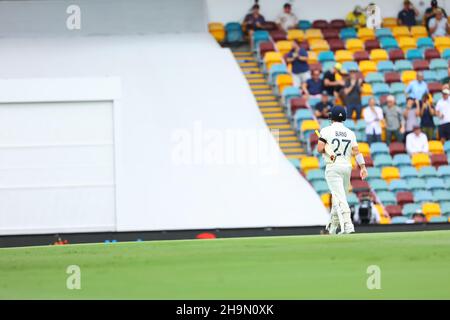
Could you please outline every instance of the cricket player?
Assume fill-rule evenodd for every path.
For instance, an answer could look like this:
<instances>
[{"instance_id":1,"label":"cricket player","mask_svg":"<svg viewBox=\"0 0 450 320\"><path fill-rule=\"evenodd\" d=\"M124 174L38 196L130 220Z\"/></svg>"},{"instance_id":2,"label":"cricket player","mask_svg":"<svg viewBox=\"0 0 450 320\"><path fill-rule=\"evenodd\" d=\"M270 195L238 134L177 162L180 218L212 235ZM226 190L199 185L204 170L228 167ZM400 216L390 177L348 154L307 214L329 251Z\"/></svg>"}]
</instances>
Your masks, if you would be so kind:
<instances>
[{"instance_id":1,"label":"cricket player","mask_svg":"<svg viewBox=\"0 0 450 320\"><path fill-rule=\"evenodd\" d=\"M332 196L332 205L330 221L327 228L330 234L336 234L339 227L340 229L340 234L347 234L355 232L351 217L350 207L348 206L346 195L349 190L352 166L351 161L352 156L356 156L356 161L360 168L360 176L362 180L366 179L368 175L363 155L359 151L356 139L355 133L349 129L345 127L343 123L346 119L346 110L342 107L336 106L332 108L330 113L331 125L324 128L320 131L318 146L318 152L322 154L326 164L325 177Z\"/></svg>"}]
</instances>

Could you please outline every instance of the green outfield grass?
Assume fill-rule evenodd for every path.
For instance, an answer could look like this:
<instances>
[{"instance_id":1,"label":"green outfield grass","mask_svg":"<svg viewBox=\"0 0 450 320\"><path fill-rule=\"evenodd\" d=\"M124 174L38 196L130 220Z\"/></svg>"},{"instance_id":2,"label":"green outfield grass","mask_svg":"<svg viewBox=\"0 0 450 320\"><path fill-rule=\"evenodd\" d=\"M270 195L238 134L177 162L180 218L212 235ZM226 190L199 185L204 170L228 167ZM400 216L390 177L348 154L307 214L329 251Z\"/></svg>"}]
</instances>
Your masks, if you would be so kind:
<instances>
[{"instance_id":1,"label":"green outfield grass","mask_svg":"<svg viewBox=\"0 0 450 320\"><path fill-rule=\"evenodd\" d=\"M170 299L411 299L450 299L450 231L360 234L341 236L314 236L247 238L100 244L0 249L0 299L7 299ZM66 268L70 265L78 265L81 269L81 290L67 290L66 285ZM378 265L381 270L381 290L368 290L366 283L368 278L367 269L369 265Z\"/></svg>"}]
</instances>

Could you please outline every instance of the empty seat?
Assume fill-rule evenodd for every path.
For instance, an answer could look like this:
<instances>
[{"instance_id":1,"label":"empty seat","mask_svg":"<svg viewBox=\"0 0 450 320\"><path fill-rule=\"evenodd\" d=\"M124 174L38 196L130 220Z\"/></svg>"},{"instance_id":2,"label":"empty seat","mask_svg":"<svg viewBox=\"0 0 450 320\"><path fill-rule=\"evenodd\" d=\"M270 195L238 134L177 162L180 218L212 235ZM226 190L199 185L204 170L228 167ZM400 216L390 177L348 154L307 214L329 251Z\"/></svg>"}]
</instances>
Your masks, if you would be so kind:
<instances>
[{"instance_id":1,"label":"empty seat","mask_svg":"<svg viewBox=\"0 0 450 320\"><path fill-rule=\"evenodd\" d=\"M322 39L315 39L310 42L310 50L315 51L313 52L319 53L325 51L329 51L329 49L330 49L327 41Z\"/></svg>"},{"instance_id":2,"label":"empty seat","mask_svg":"<svg viewBox=\"0 0 450 320\"><path fill-rule=\"evenodd\" d=\"M422 213L422 208L421 204L415 203L408 203L404 205L402 210L403 216L410 217L415 214L418 213Z\"/></svg>"},{"instance_id":3,"label":"empty seat","mask_svg":"<svg viewBox=\"0 0 450 320\"><path fill-rule=\"evenodd\" d=\"M397 203L402 206L408 203L414 203L414 197L412 193L408 191L401 191L401 192L396 193Z\"/></svg>"},{"instance_id":4,"label":"empty seat","mask_svg":"<svg viewBox=\"0 0 450 320\"><path fill-rule=\"evenodd\" d=\"M438 50L433 48L428 48L430 49L426 49L424 53L424 58L429 61L433 59L440 59L440 54Z\"/></svg>"},{"instance_id":5,"label":"empty seat","mask_svg":"<svg viewBox=\"0 0 450 320\"><path fill-rule=\"evenodd\" d=\"M320 19L316 20L315 19L312 23L312 28L319 29L325 29L329 27L329 23L326 20Z\"/></svg>"},{"instance_id":6,"label":"empty seat","mask_svg":"<svg viewBox=\"0 0 450 320\"><path fill-rule=\"evenodd\" d=\"M400 177L400 173L398 168L394 167L383 167L382 170L382 178L388 182L389 182L392 180L399 179Z\"/></svg>"},{"instance_id":7,"label":"empty seat","mask_svg":"<svg viewBox=\"0 0 450 320\"><path fill-rule=\"evenodd\" d=\"M386 206L391 205L396 205L396 200L395 196L392 192L388 192L384 191L385 192L381 192L377 193L377 196L381 203Z\"/></svg>"},{"instance_id":8,"label":"empty seat","mask_svg":"<svg viewBox=\"0 0 450 320\"><path fill-rule=\"evenodd\" d=\"M411 49L416 49L417 46L416 41L414 38L408 37L402 37L398 39L398 44L401 49L405 52L406 52Z\"/></svg>"},{"instance_id":9,"label":"empty seat","mask_svg":"<svg viewBox=\"0 0 450 320\"><path fill-rule=\"evenodd\" d=\"M359 69L358 64L354 61L347 61L343 63L342 64L342 69L348 71L359 71Z\"/></svg>"},{"instance_id":10,"label":"empty seat","mask_svg":"<svg viewBox=\"0 0 450 320\"><path fill-rule=\"evenodd\" d=\"M418 171L418 177L423 179L426 178L430 178L437 177L438 175L437 169L435 167L429 166L422 166Z\"/></svg>"},{"instance_id":11,"label":"empty seat","mask_svg":"<svg viewBox=\"0 0 450 320\"><path fill-rule=\"evenodd\" d=\"M328 43L331 51L335 51L334 52L338 50L345 50L345 43L343 40L339 39L331 39L327 41L329 42Z\"/></svg>"},{"instance_id":12,"label":"empty seat","mask_svg":"<svg viewBox=\"0 0 450 320\"><path fill-rule=\"evenodd\" d=\"M314 40L323 39L323 35L320 29L309 29L305 31L305 39L309 41Z\"/></svg>"},{"instance_id":13,"label":"empty seat","mask_svg":"<svg viewBox=\"0 0 450 320\"><path fill-rule=\"evenodd\" d=\"M441 211L440 206L438 203L428 202L422 204L422 210L423 214L427 217L428 221L431 217L439 216L441 215Z\"/></svg>"},{"instance_id":14,"label":"empty seat","mask_svg":"<svg viewBox=\"0 0 450 320\"><path fill-rule=\"evenodd\" d=\"M433 70L447 70L448 68L448 62L444 59L432 59L430 62L430 69Z\"/></svg>"},{"instance_id":15,"label":"empty seat","mask_svg":"<svg viewBox=\"0 0 450 320\"><path fill-rule=\"evenodd\" d=\"M398 192L402 192L409 191L410 189L410 188L406 181L401 179L397 179L390 181L389 188L389 190L395 193Z\"/></svg>"},{"instance_id":16,"label":"empty seat","mask_svg":"<svg viewBox=\"0 0 450 320\"><path fill-rule=\"evenodd\" d=\"M385 28L392 28L396 26L397 26L397 18L395 17L384 17L382 21L382 26Z\"/></svg>"},{"instance_id":17,"label":"empty seat","mask_svg":"<svg viewBox=\"0 0 450 320\"><path fill-rule=\"evenodd\" d=\"M357 32L357 37L363 41L369 40L376 39L376 36L374 30L370 28L366 28L362 27L364 28L359 28Z\"/></svg>"},{"instance_id":18,"label":"empty seat","mask_svg":"<svg viewBox=\"0 0 450 320\"><path fill-rule=\"evenodd\" d=\"M422 190L418 191L415 191L414 194L415 203L419 203L432 202L433 200L433 196L431 192L426 190Z\"/></svg>"},{"instance_id":19,"label":"empty seat","mask_svg":"<svg viewBox=\"0 0 450 320\"><path fill-rule=\"evenodd\" d=\"M385 80L385 82L389 84L395 83L397 82L401 82L401 77L400 73L396 72L388 72L384 74ZM403 82L402 85L404 85Z\"/></svg>"},{"instance_id":20,"label":"empty seat","mask_svg":"<svg viewBox=\"0 0 450 320\"><path fill-rule=\"evenodd\" d=\"M436 93L440 93L442 90L442 84L439 82L430 82L432 83L428 83L428 89L432 94Z\"/></svg>"},{"instance_id":21,"label":"empty seat","mask_svg":"<svg viewBox=\"0 0 450 320\"><path fill-rule=\"evenodd\" d=\"M449 190L445 190L440 189L433 191L433 196L436 202L440 202L449 201L450 199L450 192Z\"/></svg>"},{"instance_id":22,"label":"empty seat","mask_svg":"<svg viewBox=\"0 0 450 320\"><path fill-rule=\"evenodd\" d=\"M367 181L361 180L352 180L351 183L353 192L357 192L355 193L361 192L365 192L370 191L370 187Z\"/></svg>"},{"instance_id":23,"label":"empty seat","mask_svg":"<svg viewBox=\"0 0 450 320\"><path fill-rule=\"evenodd\" d=\"M443 52L445 49L450 48L450 38L447 36L443 37L435 37L434 40L435 47L441 52Z\"/></svg>"},{"instance_id":24,"label":"empty seat","mask_svg":"<svg viewBox=\"0 0 450 320\"><path fill-rule=\"evenodd\" d=\"M306 99L301 97L299 98L294 98L290 100L290 105L291 115L294 115L298 109L306 109L308 108Z\"/></svg>"},{"instance_id":25,"label":"empty seat","mask_svg":"<svg viewBox=\"0 0 450 320\"><path fill-rule=\"evenodd\" d=\"M389 60L389 56L386 50L382 49L372 49L370 53L370 60L374 61L376 62Z\"/></svg>"},{"instance_id":26,"label":"empty seat","mask_svg":"<svg viewBox=\"0 0 450 320\"><path fill-rule=\"evenodd\" d=\"M449 219L447 217L443 216L430 216L429 220L427 221L430 223L448 223L449 221Z\"/></svg>"},{"instance_id":27,"label":"empty seat","mask_svg":"<svg viewBox=\"0 0 450 320\"><path fill-rule=\"evenodd\" d=\"M428 32L425 26L424 26L414 25L416 26L412 26L410 31L412 36L417 39L419 40L425 38L423 37L428 37ZM428 39L430 39L429 37Z\"/></svg>"},{"instance_id":28,"label":"empty seat","mask_svg":"<svg viewBox=\"0 0 450 320\"><path fill-rule=\"evenodd\" d=\"M368 144L364 142L360 142L358 143L359 151L364 155L362 156L366 156L370 155L370 148Z\"/></svg>"},{"instance_id":29,"label":"empty seat","mask_svg":"<svg viewBox=\"0 0 450 320\"><path fill-rule=\"evenodd\" d=\"M353 53L357 51L365 50L364 49L364 43L359 39L348 39L346 42L346 48Z\"/></svg>"},{"instance_id":30,"label":"empty seat","mask_svg":"<svg viewBox=\"0 0 450 320\"><path fill-rule=\"evenodd\" d=\"M353 54L354 61L359 62L363 60L369 60L370 58L369 53L366 51L358 51Z\"/></svg>"},{"instance_id":31,"label":"empty seat","mask_svg":"<svg viewBox=\"0 0 450 320\"><path fill-rule=\"evenodd\" d=\"M420 60L424 58L422 51L418 49L410 49L406 51L406 59L411 60L409 61Z\"/></svg>"},{"instance_id":32,"label":"empty seat","mask_svg":"<svg viewBox=\"0 0 450 320\"><path fill-rule=\"evenodd\" d=\"M392 32L395 38L408 37L410 36L410 32L407 26L396 26L392 28Z\"/></svg>"},{"instance_id":33,"label":"empty seat","mask_svg":"<svg viewBox=\"0 0 450 320\"><path fill-rule=\"evenodd\" d=\"M393 49L399 49L399 46L397 40L393 38L384 38L380 39L380 47L390 52ZM402 53L403 55L403 50Z\"/></svg>"},{"instance_id":34,"label":"empty seat","mask_svg":"<svg viewBox=\"0 0 450 320\"><path fill-rule=\"evenodd\" d=\"M418 39L417 40L417 48L423 50L429 48L434 48L434 44L432 39L426 36Z\"/></svg>"},{"instance_id":35,"label":"empty seat","mask_svg":"<svg viewBox=\"0 0 450 320\"><path fill-rule=\"evenodd\" d=\"M377 66L375 62L373 61L368 60L364 60L359 62L359 69L362 73L364 76L371 72L376 72L377 70Z\"/></svg>"},{"instance_id":36,"label":"empty seat","mask_svg":"<svg viewBox=\"0 0 450 320\"><path fill-rule=\"evenodd\" d=\"M264 30L258 30L253 33L253 46L254 48L258 48L259 47L259 43L262 42L270 41L270 35L268 31Z\"/></svg>"},{"instance_id":37,"label":"empty seat","mask_svg":"<svg viewBox=\"0 0 450 320\"><path fill-rule=\"evenodd\" d=\"M294 85L293 84L293 79L291 75L284 74L280 74L276 79L276 84L278 89L278 93L280 93L281 94L286 87Z\"/></svg>"},{"instance_id":38,"label":"empty seat","mask_svg":"<svg viewBox=\"0 0 450 320\"><path fill-rule=\"evenodd\" d=\"M292 41L284 40L276 42L276 47L280 53L284 56L285 55L289 52L291 51L292 47Z\"/></svg>"},{"instance_id":39,"label":"empty seat","mask_svg":"<svg viewBox=\"0 0 450 320\"><path fill-rule=\"evenodd\" d=\"M341 19L334 19L330 21L330 27L340 29L345 28L346 26L345 20Z\"/></svg>"},{"instance_id":40,"label":"empty seat","mask_svg":"<svg viewBox=\"0 0 450 320\"><path fill-rule=\"evenodd\" d=\"M407 217L403 216L394 216L391 220L391 224L403 224L408 223L409 219Z\"/></svg>"},{"instance_id":41,"label":"empty seat","mask_svg":"<svg viewBox=\"0 0 450 320\"><path fill-rule=\"evenodd\" d=\"M222 23L210 22L212 23L208 23L208 28L209 32L218 42L222 42L225 40L225 36L226 34L224 25Z\"/></svg>"},{"instance_id":42,"label":"empty seat","mask_svg":"<svg viewBox=\"0 0 450 320\"><path fill-rule=\"evenodd\" d=\"M390 89L387 83L376 83L372 85L373 93L379 100L380 98L380 104L384 104L382 101L382 96L385 96L389 94L390 93Z\"/></svg>"},{"instance_id":43,"label":"empty seat","mask_svg":"<svg viewBox=\"0 0 450 320\"><path fill-rule=\"evenodd\" d=\"M418 176L418 174L417 169L411 166L409 167L405 166L400 168L400 175L402 179L406 179L408 180L411 178L417 178Z\"/></svg>"},{"instance_id":44,"label":"empty seat","mask_svg":"<svg viewBox=\"0 0 450 320\"><path fill-rule=\"evenodd\" d=\"M370 181L370 185L372 189L376 192L387 191L389 191L389 187L386 181L382 179L371 179Z\"/></svg>"},{"instance_id":45,"label":"empty seat","mask_svg":"<svg viewBox=\"0 0 450 320\"><path fill-rule=\"evenodd\" d=\"M415 71L421 71L429 69L429 64L427 60L417 60L413 61L413 67Z\"/></svg>"},{"instance_id":46,"label":"empty seat","mask_svg":"<svg viewBox=\"0 0 450 320\"><path fill-rule=\"evenodd\" d=\"M442 165L444 166L440 166L437 170L439 176L443 178L448 177L450 177L450 166L448 165Z\"/></svg>"},{"instance_id":47,"label":"empty seat","mask_svg":"<svg viewBox=\"0 0 450 320\"><path fill-rule=\"evenodd\" d=\"M357 34L356 29L352 28L342 28L340 32L340 38L344 40L355 38L357 38Z\"/></svg>"},{"instance_id":48,"label":"empty seat","mask_svg":"<svg viewBox=\"0 0 450 320\"><path fill-rule=\"evenodd\" d=\"M395 69L394 65L392 61L380 61L377 63L377 67L378 71L382 73L393 72Z\"/></svg>"},{"instance_id":49,"label":"empty seat","mask_svg":"<svg viewBox=\"0 0 450 320\"><path fill-rule=\"evenodd\" d=\"M392 61L402 60L406 58L405 57L403 51L400 49L391 49L393 50L389 50L389 59Z\"/></svg>"},{"instance_id":50,"label":"empty seat","mask_svg":"<svg viewBox=\"0 0 450 320\"><path fill-rule=\"evenodd\" d=\"M378 83L383 83L384 85L384 78L383 74L382 74L378 72L371 72L366 75L364 80L366 81L364 82L370 83L373 87L373 84Z\"/></svg>"},{"instance_id":51,"label":"empty seat","mask_svg":"<svg viewBox=\"0 0 450 320\"><path fill-rule=\"evenodd\" d=\"M442 58L448 60L450 59L450 49L445 49L442 54ZM438 58L440 57L435 57Z\"/></svg>"},{"instance_id":52,"label":"empty seat","mask_svg":"<svg viewBox=\"0 0 450 320\"><path fill-rule=\"evenodd\" d=\"M365 50L370 51L376 49L380 49L380 44L378 40L376 39L372 39L374 40L366 40L364 43Z\"/></svg>"},{"instance_id":53,"label":"empty seat","mask_svg":"<svg viewBox=\"0 0 450 320\"><path fill-rule=\"evenodd\" d=\"M325 178L324 171L320 169L313 169L309 171L308 172L306 176L308 180L308 181L312 182L318 180L325 180Z\"/></svg>"},{"instance_id":54,"label":"empty seat","mask_svg":"<svg viewBox=\"0 0 450 320\"><path fill-rule=\"evenodd\" d=\"M444 152L444 146L441 141L437 140L432 140L428 142L429 148L429 152L430 152L434 154L443 154Z\"/></svg>"},{"instance_id":55,"label":"empty seat","mask_svg":"<svg viewBox=\"0 0 450 320\"><path fill-rule=\"evenodd\" d=\"M230 22L225 25L226 35L226 41L229 43L238 43L243 41L244 39L244 35L241 24L237 22Z\"/></svg>"},{"instance_id":56,"label":"empty seat","mask_svg":"<svg viewBox=\"0 0 450 320\"><path fill-rule=\"evenodd\" d=\"M402 79L402 82L406 84L406 85L410 83L411 81L416 80L417 76L417 75L416 71L408 70L404 70L401 75Z\"/></svg>"},{"instance_id":57,"label":"empty seat","mask_svg":"<svg viewBox=\"0 0 450 320\"><path fill-rule=\"evenodd\" d=\"M368 178L371 179L381 178L381 169L377 167L369 167L371 168L367 168L368 174Z\"/></svg>"},{"instance_id":58,"label":"empty seat","mask_svg":"<svg viewBox=\"0 0 450 320\"><path fill-rule=\"evenodd\" d=\"M282 63L283 59L282 60L282 55L278 52L267 52L264 57L264 62L265 68L266 70L270 70L270 69L273 64L277 64Z\"/></svg>"},{"instance_id":59,"label":"empty seat","mask_svg":"<svg viewBox=\"0 0 450 320\"><path fill-rule=\"evenodd\" d=\"M394 64L396 72L402 72L408 70L413 70L413 66L411 62L408 60L396 60Z\"/></svg>"},{"instance_id":60,"label":"empty seat","mask_svg":"<svg viewBox=\"0 0 450 320\"><path fill-rule=\"evenodd\" d=\"M298 28L301 30L306 30L311 28L312 27L312 23L310 21L306 20L299 20L298 24Z\"/></svg>"},{"instance_id":61,"label":"empty seat","mask_svg":"<svg viewBox=\"0 0 450 320\"><path fill-rule=\"evenodd\" d=\"M303 31L304 30L290 29L292 30L288 30L287 35L287 40L294 41L292 40L300 41L298 42L305 40L305 35Z\"/></svg>"},{"instance_id":62,"label":"empty seat","mask_svg":"<svg viewBox=\"0 0 450 320\"><path fill-rule=\"evenodd\" d=\"M440 190L445 189L445 184L443 179L437 178L430 178L426 180L426 186L427 190L432 190L430 191L436 190Z\"/></svg>"},{"instance_id":63,"label":"empty seat","mask_svg":"<svg viewBox=\"0 0 450 320\"><path fill-rule=\"evenodd\" d=\"M411 178L407 180L410 186L411 191L417 191L424 190L426 189L426 185L425 180L424 180L420 178Z\"/></svg>"},{"instance_id":64,"label":"empty seat","mask_svg":"<svg viewBox=\"0 0 450 320\"><path fill-rule=\"evenodd\" d=\"M437 72L432 70L424 70L423 73L425 82L430 83L428 82L433 82L437 81Z\"/></svg>"},{"instance_id":65,"label":"empty seat","mask_svg":"<svg viewBox=\"0 0 450 320\"><path fill-rule=\"evenodd\" d=\"M375 142L370 145L371 155L374 156L381 154L389 154L389 149L387 145L385 143L381 142Z\"/></svg>"},{"instance_id":66,"label":"empty seat","mask_svg":"<svg viewBox=\"0 0 450 320\"><path fill-rule=\"evenodd\" d=\"M430 166L431 162L431 161L428 155L420 153L421 154L413 154L411 158L412 165L418 169L419 169L426 166ZM419 175L421 171L420 169L419 173Z\"/></svg>"},{"instance_id":67,"label":"empty seat","mask_svg":"<svg viewBox=\"0 0 450 320\"><path fill-rule=\"evenodd\" d=\"M393 158L393 165L399 168L404 167L410 167L411 165L411 160L409 155L407 154L395 154Z\"/></svg>"},{"instance_id":68,"label":"empty seat","mask_svg":"<svg viewBox=\"0 0 450 320\"><path fill-rule=\"evenodd\" d=\"M336 29L324 29L326 30L322 30L323 35L325 40L335 39L339 39L339 34L340 30Z\"/></svg>"},{"instance_id":69,"label":"empty seat","mask_svg":"<svg viewBox=\"0 0 450 320\"><path fill-rule=\"evenodd\" d=\"M285 31L279 30L275 30L270 32L270 35L273 41L277 42L278 41L287 40L287 33Z\"/></svg>"},{"instance_id":70,"label":"empty seat","mask_svg":"<svg viewBox=\"0 0 450 320\"><path fill-rule=\"evenodd\" d=\"M393 166L393 161L391 156L387 154L381 154L374 157L374 165L377 167Z\"/></svg>"},{"instance_id":71,"label":"empty seat","mask_svg":"<svg viewBox=\"0 0 450 320\"><path fill-rule=\"evenodd\" d=\"M304 171L307 175L309 170L318 169L319 169L319 160L315 157L303 157L300 161L300 165L303 171Z\"/></svg>"},{"instance_id":72,"label":"empty seat","mask_svg":"<svg viewBox=\"0 0 450 320\"><path fill-rule=\"evenodd\" d=\"M380 28L375 30L376 37L379 39L389 37L393 37L392 31L390 29L386 28Z\"/></svg>"},{"instance_id":73,"label":"empty seat","mask_svg":"<svg viewBox=\"0 0 450 320\"><path fill-rule=\"evenodd\" d=\"M385 207L386 210L391 217L395 217L403 215L402 214L402 207L398 205L389 205Z\"/></svg>"},{"instance_id":74,"label":"empty seat","mask_svg":"<svg viewBox=\"0 0 450 320\"><path fill-rule=\"evenodd\" d=\"M318 54L318 59L320 63L324 63L330 61L334 62L335 60L334 53L331 51L323 51Z\"/></svg>"},{"instance_id":75,"label":"empty seat","mask_svg":"<svg viewBox=\"0 0 450 320\"><path fill-rule=\"evenodd\" d=\"M260 42L259 45L259 58L262 59L264 58L266 53L268 52L275 51L275 47L273 43L274 42L268 41L264 41L266 42Z\"/></svg>"},{"instance_id":76,"label":"empty seat","mask_svg":"<svg viewBox=\"0 0 450 320\"><path fill-rule=\"evenodd\" d=\"M321 180L317 180L312 183L312 185L315 191L320 195L324 194L329 193L329 190L328 185L326 182L326 181ZM306 172L309 170L307 169L305 172Z\"/></svg>"},{"instance_id":77,"label":"empty seat","mask_svg":"<svg viewBox=\"0 0 450 320\"><path fill-rule=\"evenodd\" d=\"M353 61L353 54L351 51L345 50L339 50L335 52L335 58L337 62L342 63L349 61Z\"/></svg>"},{"instance_id":78,"label":"empty seat","mask_svg":"<svg viewBox=\"0 0 450 320\"><path fill-rule=\"evenodd\" d=\"M406 149L404 143L400 142L392 142L389 146L389 153L392 155L390 156L394 156L398 154L404 154L406 153ZM409 156L408 157L409 159Z\"/></svg>"}]
</instances>

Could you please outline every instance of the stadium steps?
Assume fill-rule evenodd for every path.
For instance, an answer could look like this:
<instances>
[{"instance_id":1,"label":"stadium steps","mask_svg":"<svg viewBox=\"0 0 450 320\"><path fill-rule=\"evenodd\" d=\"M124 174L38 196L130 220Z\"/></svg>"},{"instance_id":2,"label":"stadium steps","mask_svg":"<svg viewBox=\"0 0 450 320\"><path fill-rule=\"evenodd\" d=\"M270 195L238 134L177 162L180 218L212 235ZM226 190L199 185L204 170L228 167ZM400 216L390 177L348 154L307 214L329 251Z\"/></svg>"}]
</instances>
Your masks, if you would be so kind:
<instances>
[{"instance_id":1,"label":"stadium steps","mask_svg":"<svg viewBox=\"0 0 450 320\"><path fill-rule=\"evenodd\" d=\"M264 75L261 70L256 59L251 52L243 51L238 52L233 52L235 58L246 78L254 95L266 123L278 140L280 148L287 158L300 159L306 155L306 151L303 147L284 112L283 108Z\"/></svg>"}]
</instances>

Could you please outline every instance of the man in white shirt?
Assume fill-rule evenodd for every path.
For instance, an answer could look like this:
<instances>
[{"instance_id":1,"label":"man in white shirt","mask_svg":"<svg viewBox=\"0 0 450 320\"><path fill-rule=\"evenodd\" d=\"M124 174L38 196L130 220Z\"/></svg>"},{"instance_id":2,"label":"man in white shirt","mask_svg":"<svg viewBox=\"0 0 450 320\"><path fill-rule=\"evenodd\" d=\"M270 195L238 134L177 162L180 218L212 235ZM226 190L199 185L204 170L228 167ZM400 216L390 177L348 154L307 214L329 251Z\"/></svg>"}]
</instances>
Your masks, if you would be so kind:
<instances>
[{"instance_id":1,"label":"man in white shirt","mask_svg":"<svg viewBox=\"0 0 450 320\"><path fill-rule=\"evenodd\" d=\"M443 13L442 9L438 8L437 8L435 12L435 17L430 19L428 27L431 35L433 38L436 37L440 37L445 36L448 34L449 28L447 20L444 16Z\"/></svg>"},{"instance_id":2,"label":"man in white shirt","mask_svg":"<svg viewBox=\"0 0 450 320\"><path fill-rule=\"evenodd\" d=\"M276 20L277 25L282 29L287 32L290 28L291 29L297 28L298 20L298 19L294 13L292 13L292 9L291 4L287 3L283 6L283 12L279 14Z\"/></svg>"},{"instance_id":3,"label":"man in white shirt","mask_svg":"<svg viewBox=\"0 0 450 320\"><path fill-rule=\"evenodd\" d=\"M440 120L439 129L439 133L442 143L445 143L446 140L450 140L450 97L449 99L450 90L446 88L442 90L443 97L437 102L436 107L436 113Z\"/></svg>"},{"instance_id":4,"label":"man in white shirt","mask_svg":"<svg viewBox=\"0 0 450 320\"><path fill-rule=\"evenodd\" d=\"M427 136L421 130L420 126L416 125L415 124L413 131L413 132L409 133L406 138L406 150L408 154L412 155L416 153L427 153L429 152L429 148Z\"/></svg>"},{"instance_id":5,"label":"man in white shirt","mask_svg":"<svg viewBox=\"0 0 450 320\"><path fill-rule=\"evenodd\" d=\"M374 142L381 142L381 135L382 131L381 126L381 122L384 118L382 109L378 106L376 106L376 101L374 98L370 98L368 107L364 108L363 113L364 119L366 123L366 130L365 130L367 138L367 142L370 144Z\"/></svg>"}]
</instances>

